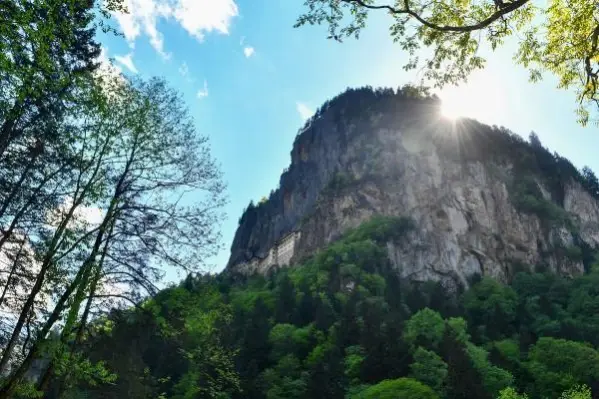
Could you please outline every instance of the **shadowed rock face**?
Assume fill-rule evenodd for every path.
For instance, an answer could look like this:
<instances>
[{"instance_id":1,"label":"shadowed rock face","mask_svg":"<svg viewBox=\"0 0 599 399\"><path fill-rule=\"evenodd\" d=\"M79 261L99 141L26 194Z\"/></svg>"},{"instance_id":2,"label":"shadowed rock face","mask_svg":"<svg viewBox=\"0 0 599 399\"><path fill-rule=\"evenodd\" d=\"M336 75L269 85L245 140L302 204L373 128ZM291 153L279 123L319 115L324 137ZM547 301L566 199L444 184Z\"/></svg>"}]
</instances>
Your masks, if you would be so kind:
<instances>
[{"instance_id":1,"label":"shadowed rock face","mask_svg":"<svg viewBox=\"0 0 599 399\"><path fill-rule=\"evenodd\" d=\"M296 233L292 262L305 257L376 214L412 217L417 227L400 242L388 242L390 261L401 275L417 280L440 280L467 285L468 277L477 273L507 280L514 271L514 265L541 265L557 273L576 274L584 270L583 253L599 245L599 202L586 188L585 181L567 160L551 155L541 147L532 145L504 129L486 126L471 120L452 122L441 119L438 111L440 103L436 98L413 98L401 93L360 89L346 92L325 105L297 136L291 154L291 165L281 177L280 186L265 203L247 209L242 217L232 245L228 270L240 272L265 271L273 265L264 263L270 251L292 232Z\"/></svg>"}]
</instances>

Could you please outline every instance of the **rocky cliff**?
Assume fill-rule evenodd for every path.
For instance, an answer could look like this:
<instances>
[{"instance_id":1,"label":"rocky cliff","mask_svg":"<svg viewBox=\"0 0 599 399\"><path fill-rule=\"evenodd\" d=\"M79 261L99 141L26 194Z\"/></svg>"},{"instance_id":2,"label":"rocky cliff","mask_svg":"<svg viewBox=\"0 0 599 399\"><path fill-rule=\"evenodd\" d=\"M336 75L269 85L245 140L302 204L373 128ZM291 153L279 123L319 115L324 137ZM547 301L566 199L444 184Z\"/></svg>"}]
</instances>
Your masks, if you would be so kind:
<instances>
[{"instance_id":1,"label":"rocky cliff","mask_svg":"<svg viewBox=\"0 0 599 399\"><path fill-rule=\"evenodd\" d=\"M276 265L286 265L302 259L375 214L412 217L416 228L401 242L388 242L389 258L401 275L417 280L438 280L467 285L468 277L474 274L490 275L503 280L509 279L516 269L538 267L566 274L580 274L591 262L593 251L599 244L599 184L591 171L578 172L565 158L548 152L533 135L530 143L503 128L487 126L472 120L447 121L440 116L438 99L406 90L375 90L364 88L347 91L324 105L297 135L291 154L291 164L281 177L279 186L266 201L248 207L242 216L232 246L227 270L245 273L265 271Z\"/></svg>"}]
</instances>

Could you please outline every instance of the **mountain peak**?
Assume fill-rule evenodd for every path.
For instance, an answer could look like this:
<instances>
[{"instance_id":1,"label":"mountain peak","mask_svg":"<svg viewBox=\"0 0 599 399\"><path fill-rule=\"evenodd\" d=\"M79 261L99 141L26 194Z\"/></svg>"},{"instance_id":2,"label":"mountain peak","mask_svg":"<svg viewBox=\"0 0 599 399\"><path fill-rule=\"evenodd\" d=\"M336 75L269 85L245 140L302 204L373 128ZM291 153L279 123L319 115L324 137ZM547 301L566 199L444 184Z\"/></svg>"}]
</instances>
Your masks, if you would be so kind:
<instances>
[{"instance_id":1,"label":"mountain peak","mask_svg":"<svg viewBox=\"0 0 599 399\"><path fill-rule=\"evenodd\" d=\"M418 280L441 280L463 286L472 274L488 275L503 280L509 279L518 264L542 265L558 273L577 274L584 270L586 254L599 245L599 197L593 187L593 177L580 172L567 160L545 149L536 136L530 142L504 128L488 126L467 118L449 122L440 115L440 99L412 88L376 90L368 87L348 90L323 105L300 131L293 145L290 165L281 176L279 187L258 205L248 207L242 216L232 246L228 270L242 273L265 272L276 266L286 266L312 254L320 248L337 239L347 230L376 215L411 217L417 228L402 241L388 243L389 257L401 275Z\"/></svg>"}]
</instances>

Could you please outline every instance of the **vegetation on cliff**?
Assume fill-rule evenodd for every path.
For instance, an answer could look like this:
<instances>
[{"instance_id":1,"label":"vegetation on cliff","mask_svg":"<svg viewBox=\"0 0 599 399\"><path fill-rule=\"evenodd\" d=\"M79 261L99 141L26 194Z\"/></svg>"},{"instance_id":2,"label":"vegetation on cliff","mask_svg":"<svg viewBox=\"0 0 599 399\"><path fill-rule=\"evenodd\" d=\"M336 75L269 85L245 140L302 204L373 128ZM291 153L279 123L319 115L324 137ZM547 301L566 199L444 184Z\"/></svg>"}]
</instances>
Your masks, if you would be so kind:
<instances>
[{"instance_id":1,"label":"vegetation on cliff","mask_svg":"<svg viewBox=\"0 0 599 399\"><path fill-rule=\"evenodd\" d=\"M402 157L395 152L404 151L401 140L410 135L420 135L423 143L432 142L440 159L455 168L482 164L488 172L489 182L498 181L507 185L512 205L521 213L537 216L545 228L563 227L575 233L578 223L564 208L567 190L580 188L599 201L599 181L591 169L586 167L579 170L566 158L547 149L533 131L528 140L504 127L490 126L468 118L450 122L439 118L439 99L410 85L395 90L367 87L349 89L324 103L305 124L294 141L291 164L281 176L279 186L269 194L268 200L255 204L251 202L242 213L232 245L228 268L246 262L253 257L264 257L277 241L309 220L321 203L344 195L371 181L385 190L403 176L405 165L399 167L390 162L391 157ZM381 140L376 132L389 132L388 141ZM294 199L294 206L285 206L286 196ZM342 156L349 152L353 154L351 160ZM326 155L318 151L327 145ZM417 189L420 182L412 182Z\"/></svg>"},{"instance_id":2,"label":"vegetation on cliff","mask_svg":"<svg viewBox=\"0 0 599 399\"><path fill-rule=\"evenodd\" d=\"M599 267L592 268L587 274L570 279L547 273L518 272L508 286L486 277L474 278L468 291L451 293L435 282L416 283L400 279L396 271L390 269L385 244L389 240L399 240L413 228L409 219L378 217L347 233L342 239L325 248L301 266L278 271L266 276L243 277L230 275L191 277L142 304L141 308L118 312L94 324L94 331L87 344L87 352L93 361L103 361L118 377L108 386L73 385L70 392L73 397L186 398L443 398L556 398L561 397L586 398L599 387L599 320L596 315L599 304Z\"/></svg>"}]
</instances>

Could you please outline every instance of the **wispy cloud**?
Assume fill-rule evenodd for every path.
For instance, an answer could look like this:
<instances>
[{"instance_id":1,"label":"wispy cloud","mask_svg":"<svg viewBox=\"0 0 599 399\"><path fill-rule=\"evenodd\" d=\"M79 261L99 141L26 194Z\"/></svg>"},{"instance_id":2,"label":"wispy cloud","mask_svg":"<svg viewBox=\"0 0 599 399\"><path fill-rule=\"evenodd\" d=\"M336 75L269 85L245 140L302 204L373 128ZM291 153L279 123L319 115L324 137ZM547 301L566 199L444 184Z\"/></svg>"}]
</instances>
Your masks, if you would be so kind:
<instances>
[{"instance_id":1,"label":"wispy cloud","mask_svg":"<svg viewBox=\"0 0 599 399\"><path fill-rule=\"evenodd\" d=\"M249 46L246 47L245 46L243 50L245 57L249 58L250 57L255 54L255 49L253 47Z\"/></svg>"},{"instance_id":2,"label":"wispy cloud","mask_svg":"<svg viewBox=\"0 0 599 399\"><path fill-rule=\"evenodd\" d=\"M204 84L202 89L198 90L197 95L198 98L201 99L207 97L209 93L208 88L207 82L208 81L204 80Z\"/></svg>"},{"instance_id":3,"label":"wispy cloud","mask_svg":"<svg viewBox=\"0 0 599 399\"><path fill-rule=\"evenodd\" d=\"M102 45L100 54L96 60L99 64L99 68L95 72L98 81L103 88L107 90L105 93L109 96L113 96L112 87L113 83L120 84L125 82L121 67L115 64L109 56L109 49Z\"/></svg>"},{"instance_id":4,"label":"wispy cloud","mask_svg":"<svg viewBox=\"0 0 599 399\"><path fill-rule=\"evenodd\" d=\"M184 77L187 77L189 73L189 69L187 64L185 63L187 62L183 62L179 69L179 73Z\"/></svg>"},{"instance_id":5,"label":"wispy cloud","mask_svg":"<svg viewBox=\"0 0 599 399\"><path fill-rule=\"evenodd\" d=\"M196 80L193 76L191 72L187 63L183 62L180 66L178 70L179 74L184 78L186 82L190 83L194 83Z\"/></svg>"},{"instance_id":6,"label":"wispy cloud","mask_svg":"<svg viewBox=\"0 0 599 399\"><path fill-rule=\"evenodd\" d=\"M100 75L107 76L116 76L121 75L122 71L120 67L113 65L108 55L109 51L108 47L102 46L100 54L97 60L100 64L98 72Z\"/></svg>"},{"instance_id":7,"label":"wispy cloud","mask_svg":"<svg viewBox=\"0 0 599 399\"><path fill-rule=\"evenodd\" d=\"M314 111L305 104L301 102L296 102L296 109L297 111L300 115L302 119L306 120L311 117L314 113Z\"/></svg>"},{"instance_id":8,"label":"wispy cloud","mask_svg":"<svg viewBox=\"0 0 599 399\"><path fill-rule=\"evenodd\" d=\"M133 62L133 55L134 54L130 53L124 56L115 56L115 60L125 67L130 71L135 74L139 73Z\"/></svg>"},{"instance_id":9,"label":"wispy cloud","mask_svg":"<svg viewBox=\"0 0 599 399\"><path fill-rule=\"evenodd\" d=\"M128 13L116 13L115 17L119 24L122 32L133 49L135 40L142 35L147 36L151 44L159 54L166 58L170 56L165 50L163 34L157 28L160 19L173 19L192 36L199 40L203 40L206 33L215 32L222 34L228 34L232 19L239 14L238 7L234 0L124 0Z\"/></svg>"},{"instance_id":10,"label":"wispy cloud","mask_svg":"<svg viewBox=\"0 0 599 399\"><path fill-rule=\"evenodd\" d=\"M131 48L134 48L135 40L142 34L148 37L150 43L160 55L166 58L170 56L164 51L164 41L162 33L157 28L158 20L162 18L167 18L172 15L172 9L170 5L165 3L159 4L154 0L125 0L125 5L129 13L116 13L115 17L123 33Z\"/></svg>"}]
</instances>

